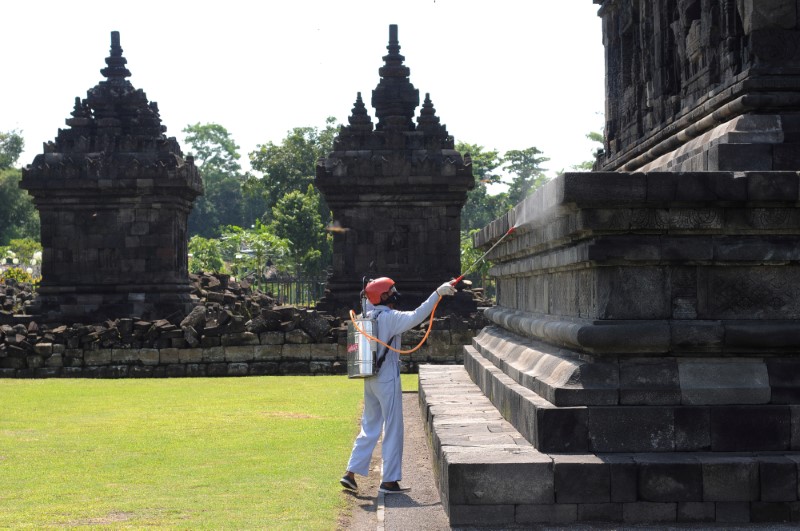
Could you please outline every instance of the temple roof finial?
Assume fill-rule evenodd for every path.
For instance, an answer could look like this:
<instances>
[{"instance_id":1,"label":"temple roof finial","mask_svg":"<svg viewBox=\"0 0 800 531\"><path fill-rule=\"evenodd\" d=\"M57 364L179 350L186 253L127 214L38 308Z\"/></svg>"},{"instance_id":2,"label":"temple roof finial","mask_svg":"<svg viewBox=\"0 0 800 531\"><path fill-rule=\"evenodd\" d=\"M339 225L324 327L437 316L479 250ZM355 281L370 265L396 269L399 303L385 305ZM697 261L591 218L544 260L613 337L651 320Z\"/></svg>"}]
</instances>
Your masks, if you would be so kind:
<instances>
[{"instance_id":1,"label":"temple roof finial","mask_svg":"<svg viewBox=\"0 0 800 531\"><path fill-rule=\"evenodd\" d=\"M440 135L447 136L447 131L445 126L440 123L440 119L437 115L429 93L426 93L424 102L421 109L419 117L417 119L417 130L422 131L426 134L431 135Z\"/></svg>"},{"instance_id":2,"label":"temple roof finial","mask_svg":"<svg viewBox=\"0 0 800 531\"><path fill-rule=\"evenodd\" d=\"M370 132L374 128L365 106L360 92L358 92L357 97L352 110L351 115L348 119L350 125L350 129L354 131L363 131Z\"/></svg>"},{"instance_id":3,"label":"temple roof finial","mask_svg":"<svg viewBox=\"0 0 800 531\"><path fill-rule=\"evenodd\" d=\"M430 94L426 92L424 101L417 122L420 127L432 125L438 125L440 120L435 113L435 109L430 98Z\"/></svg>"},{"instance_id":4,"label":"temple roof finial","mask_svg":"<svg viewBox=\"0 0 800 531\"><path fill-rule=\"evenodd\" d=\"M402 62L405 58L399 53L400 47L398 37L398 26L392 23L389 27L389 43L387 46L388 54L382 58L388 63L392 59Z\"/></svg>"},{"instance_id":5,"label":"temple roof finial","mask_svg":"<svg viewBox=\"0 0 800 531\"><path fill-rule=\"evenodd\" d=\"M385 64L379 70L381 80L372 95L372 102L378 122L376 129L414 130L413 118L415 109L419 104L419 91L409 82L410 69L403 64L404 58L399 52L400 48L397 25L393 24L389 27L389 42L387 49L389 53L383 57Z\"/></svg>"},{"instance_id":6,"label":"temple roof finial","mask_svg":"<svg viewBox=\"0 0 800 531\"><path fill-rule=\"evenodd\" d=\"M125 67L127 60L122 55L123 50L120 45L120 35L118 31L111 31L111 42L110 55L105 60L107 67L101 70L101 74L111 81L122 80L127 77L131 76L131 72Z\"/></svg>"},{"instance_id":7,"label":"temple roof finial","mask_svg":"<svg viewBox=\"0 0 800 531\"><path fill-rule=\"evenodd\" d=\"M87 118L91 117L90 111L87 107L85 101L82 101L80 97L75 97L73 110L71 114L72 118Z\"/></svg>"}]
</instances>

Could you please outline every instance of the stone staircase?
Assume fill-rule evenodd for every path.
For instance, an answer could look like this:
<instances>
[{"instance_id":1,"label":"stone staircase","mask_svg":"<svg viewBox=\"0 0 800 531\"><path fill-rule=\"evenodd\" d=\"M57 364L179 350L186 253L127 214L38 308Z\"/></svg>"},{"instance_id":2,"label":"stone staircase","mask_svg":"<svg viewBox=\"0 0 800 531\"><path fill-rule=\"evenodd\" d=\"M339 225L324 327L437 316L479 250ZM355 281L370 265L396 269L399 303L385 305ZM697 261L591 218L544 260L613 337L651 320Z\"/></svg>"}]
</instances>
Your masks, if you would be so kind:
<instances>
[{"instance_id":1,"label":"stone staircase","mask_svg":"<svg viewBox=\"0 0 800 531\"><path fill-rule=\"evenodd\" d=\"M771 420L758 421L764 406L737 406L741 418L737 420L726 405L724 417L714 420L713 407L672 407L671 423L664 407L588 406L557 407L507 374L479 351L486 331L465 349L465 366L420 366L420 404L432 446L442 502L452 526L469 525L483 526L611 522L620 523L694 524L699 523L735 524L800 521L798 490L799 453L795 451L800 433L790 420L796 408L785 405L785 428L779 441L759 428L773 429Z\"/></svg>"}]
</instances>

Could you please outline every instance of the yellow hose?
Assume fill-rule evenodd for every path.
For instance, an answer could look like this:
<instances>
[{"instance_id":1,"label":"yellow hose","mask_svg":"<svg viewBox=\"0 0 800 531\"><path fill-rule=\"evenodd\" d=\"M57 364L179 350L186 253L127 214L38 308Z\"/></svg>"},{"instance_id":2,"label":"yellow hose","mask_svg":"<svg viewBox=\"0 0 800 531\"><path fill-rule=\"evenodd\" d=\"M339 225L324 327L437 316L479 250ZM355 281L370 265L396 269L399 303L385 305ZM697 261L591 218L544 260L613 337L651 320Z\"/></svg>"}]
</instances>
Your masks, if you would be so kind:
<instances>
[{"instance_id":1,"label":"yellow hose","mask_svg":"<svg viewBox=\"0 0 800 531\"><path fill-rule=\"evenodd\" d=\"M424 344L428 337L432 328L433 321L436 309L443 298L440 295L432 310L427 330L419 344L411 350L399 350L394 348L377 338L370 335L360 328L357 323L355 312L351 309L349 313L354 326L361 334L374 341L401 355L406 354L410 354L416 351Z\"/></svg>"}]
</instances>

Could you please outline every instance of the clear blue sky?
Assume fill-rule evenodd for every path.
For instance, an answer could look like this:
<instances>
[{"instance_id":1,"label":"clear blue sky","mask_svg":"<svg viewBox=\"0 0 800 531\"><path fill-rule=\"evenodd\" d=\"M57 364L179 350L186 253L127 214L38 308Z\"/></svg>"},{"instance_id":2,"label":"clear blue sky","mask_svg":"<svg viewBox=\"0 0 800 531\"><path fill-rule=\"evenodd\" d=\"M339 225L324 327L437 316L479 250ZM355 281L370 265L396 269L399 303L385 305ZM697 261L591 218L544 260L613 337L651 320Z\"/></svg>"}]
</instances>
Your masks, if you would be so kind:
<instances>
[{"instance_id":1,"label":"clear blue sky","mask_svg":"<svg viewBox=\"0 0 800 531\"><path fill-rule=\"evenodd\" d=\"M99 72L109 51L110 32L118 29L134 87L143 89L150 100L158 103L167 133L183 143L182 129L189 123L217 122L229 129L244 159L259 143L279 142L292 127L321 126L328 115L344 123L360 90L374 119L369 102L386 49L389 24L398 24L401 50L411 71L410 79L422 96L429 91L439 117L456 139L502 151L536 146L552 159L546 166L555 171L589 159L593 145L584 138L589 131L602 131L604 107L604 64L600 20L592 0L394 0L188 1L178 0L123 2L76 0L28 0L2 3L3 30L0 34L4 72L0 98L0 130L21 129L27 145L19 164L30 164L44 142L53 139L71 111L74 99L103 79Z\"/></svg>"}]
</instances>

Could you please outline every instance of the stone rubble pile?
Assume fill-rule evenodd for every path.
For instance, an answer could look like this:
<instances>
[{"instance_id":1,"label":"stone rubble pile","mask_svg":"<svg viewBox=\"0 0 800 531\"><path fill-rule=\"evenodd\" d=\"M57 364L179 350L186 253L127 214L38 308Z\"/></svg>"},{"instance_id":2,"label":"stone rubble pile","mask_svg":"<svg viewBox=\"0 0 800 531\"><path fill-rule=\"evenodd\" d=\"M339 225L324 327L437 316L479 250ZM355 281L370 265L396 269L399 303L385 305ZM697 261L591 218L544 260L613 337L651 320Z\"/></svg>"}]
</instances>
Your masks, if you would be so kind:
<instances>
[{"instance_id":1,"label":"stone rubble pile","mask_svg":"<svg viewBox=\"0 0 800 531\"><path fill-rule=\"evenodd\" d=\"M159 319L118 318L96 323L72 323L44 322L33 316L15 313L26 307L30 309L34 295L30 285L8 281L0 287L0 376L11 377L59 376L63 375L121 377L132 375L134 367L149 366L147 371L138 371L137 375L233 375L231 365L237 362L252 363L268 359L279 364L286 361L286 368L276 365L270 367L266 373L308 373L315 358L321 356L326 360L311 373L346 373L346 319L309 309L276 305L275 299L251 287L247 282L236 282L226 275L199 274L190 276L194 295L200 303L187 315L178 313ZM470 341L475 332L487 324L481 312L461 318L443 304L437 313L429 343L445 354L434 354L429 350L408 363L406 370L416 370L416 361L431 361L431 357L441 356L442 361L454 362L461 345ZM427 325L427 321L402 338L413 347L421 339ZM237 367L238 374L256 374L251 367ZM481 298L477 289L475 294L462 291L459 296ZM163 368L178 363L185 365L171 372ZM221 365L211 374L209 364ZM98 373L98 366L110 369Z\"/></svg>"},{"instance_id":2,"label":"stone rubble pile","mask_svg":"<svg viewBox=\"0 0 800 531\"><path fill-rule=\"evenodd\" d=\"M28 283L21 283L9 278L0 284L0 323L6 322L13 314L21 312L24 304L29 301L33 300L34 296L32 286Z\"/></svg>"}]
</instances>

